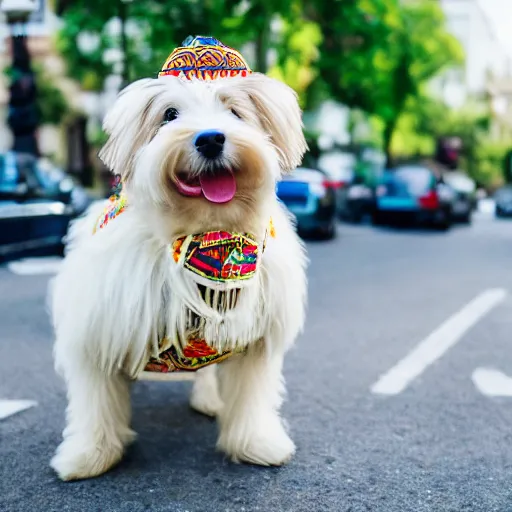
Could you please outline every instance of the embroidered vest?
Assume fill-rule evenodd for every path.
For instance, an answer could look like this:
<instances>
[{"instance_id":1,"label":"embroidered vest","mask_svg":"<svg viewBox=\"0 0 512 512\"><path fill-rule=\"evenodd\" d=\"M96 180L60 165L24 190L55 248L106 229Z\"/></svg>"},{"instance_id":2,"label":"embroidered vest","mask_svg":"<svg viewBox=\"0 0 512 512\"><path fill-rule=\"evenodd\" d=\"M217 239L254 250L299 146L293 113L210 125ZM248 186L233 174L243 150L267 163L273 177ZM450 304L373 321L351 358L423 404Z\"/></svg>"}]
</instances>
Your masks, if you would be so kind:
<instances>
[{"instance_id":1,"label":"embroidered vest","mask_svg":"<svg viewBox=\"0 0 512 512\"><path fill-rule=\"evenodd\" d=\"M167 335L159 341L159 354L150 358L143 371L166 373L181 371L195 371L206 366L223 361L232 355L245 351L245 344L228 349L222 349L222 334L217 333L218 347L207 343L204 332L206 314L223 315L234 309L239 301L240 292L245 282L254 277L261 252L265 249L268 235L275 238L275 230L271 219L262 244L258 244L253 235L220 231L215 231L179 237L170 248L172 259L177 266L175 270L186 272L187 280L192 284L182 292L183 296L191 295L202 304L204 315L193 312L195 308L184 308L182 313L187 319L177 322L186 326L173 337L180 342L175 344ZM122 193L110 197L108 204L93 228L94 234L126 210L127 205L126 198ZM224 322L221 317L220 326Z\"/></svg>"}]
</instances>

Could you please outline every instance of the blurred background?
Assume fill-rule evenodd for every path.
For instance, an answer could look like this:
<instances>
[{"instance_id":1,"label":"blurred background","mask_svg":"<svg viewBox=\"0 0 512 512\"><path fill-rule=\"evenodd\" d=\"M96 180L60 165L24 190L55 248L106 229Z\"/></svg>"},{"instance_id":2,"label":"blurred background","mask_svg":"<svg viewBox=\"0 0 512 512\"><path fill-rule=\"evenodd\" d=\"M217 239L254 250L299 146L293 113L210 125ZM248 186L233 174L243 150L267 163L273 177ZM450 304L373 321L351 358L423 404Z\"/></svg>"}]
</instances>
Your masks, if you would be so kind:
<instances>
[{"instance_id":1,"label":"blurred background","mask_svg":"<svg viewBox=\"0 0 512 512\"><path fill-rule=\"evenodd\" d=\"M1 0L0 44L2 75L0 85L0 199L9 202L2 209L12 222L20 202L50 200L53 208L73 214L82 212L89 199L109 196L114 179L96 156L105 139L100 123L118 91L128 83L142 77L155 76L170 51L190 34L210 34L243 51L253 69L283 80L298 92L304 112L305 129L310 149L304 161L304 167L277 189L281 198L297 216L300 230L306 235L335 236L337 219L355 223L370 218L377 224L412 216L414 221L432 220L443 228L459 220L469 222L479 200L499 192L498 215L509 214L507 182L512 181L512 39L505 21L512 8L505 0L327 0L312 2L297 0L268 1L120 0ZM18 225L2 245L23 243ZM388 172L405 164L409 169L398 174ZM423 173L423 185L411 185ZM45 238L55 240L52 233L42 230ZM66 228L52 219L56 231ZM426 174L431 173L436 183L431 186Z\"/></svg>"},{"instance_id":2,"label":"blurred background","mask_svg":"<svg viewBox=\"0 0 512 512\"><path fill-rule=\"evenodd\" d=\"M0 510L218 511L471 512L510 511L512 361L511 238L512 197L512 0L0 0L0 223L0 417ZM62 264L63 238L70 222L92 202L108 198L117 182L96 156L105 139L100 125L120 88L141 77L155 77L169 53L189 35L210 35L242 51L253 69L287 82L299 94L309 148L301 167L277 184L278 197L295 216L309 256L309 306L305 330L284 364L289 399L283 408L299 450L289 466L278 471L228 465L215 450L215 428L207 418L198 418L187 406L188 383L136 382L132 399L138 440L118 469L96 480L61 486L48 465L63 428L66 399L63 383L54 373L52 356L53 334L46 307L48 282Z\"/></svg>"}]
</instances>

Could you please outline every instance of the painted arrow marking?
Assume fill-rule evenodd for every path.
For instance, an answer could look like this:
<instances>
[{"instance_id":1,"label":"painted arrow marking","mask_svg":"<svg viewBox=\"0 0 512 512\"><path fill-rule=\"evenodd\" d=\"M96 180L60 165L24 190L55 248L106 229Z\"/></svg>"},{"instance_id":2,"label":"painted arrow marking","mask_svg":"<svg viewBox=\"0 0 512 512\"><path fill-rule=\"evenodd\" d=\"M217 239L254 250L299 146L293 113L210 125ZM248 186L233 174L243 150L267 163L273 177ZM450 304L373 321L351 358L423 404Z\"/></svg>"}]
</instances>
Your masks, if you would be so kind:
<instances>
[{"instance_id":1,"label":"painted arrow marking","mask_svg":"<svg viewBox=\"0 0 512 512\"><path fill-rule=\"evenodd\" d=\"M0 400L0 420L4 419L17 413L37 405L37 402L28 400Z\"/></svg>"},{"instance_id":2,"label":"painted arrow marking","mask_svg":"<svg viewBox=\"0 0 512 512\"><path fill-rule=\"evenodd\" d=\"M490 368L477 368L472 375L472 380L478 390L484 395L490 397L512 397L512 377L510 377L498 370Z\"/></svg>"}]
</instances>

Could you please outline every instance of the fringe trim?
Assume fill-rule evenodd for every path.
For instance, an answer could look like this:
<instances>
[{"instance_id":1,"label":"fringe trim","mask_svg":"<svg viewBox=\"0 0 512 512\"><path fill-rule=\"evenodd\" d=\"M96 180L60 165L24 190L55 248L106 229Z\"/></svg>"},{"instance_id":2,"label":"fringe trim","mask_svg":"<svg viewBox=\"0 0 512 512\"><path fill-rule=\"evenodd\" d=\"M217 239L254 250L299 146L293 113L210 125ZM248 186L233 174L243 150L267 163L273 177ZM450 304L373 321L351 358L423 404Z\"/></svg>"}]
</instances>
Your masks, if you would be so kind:
<instances>
[{"instance_id":1,"label":"fringe trim","mask_svg":"<svg viewBox=\"0 0 512 512\"><path fill-rule=\"evenodd\" d=\"M213 288L211 282L196 275L179 265L175 265L172 278L172 292L173 296L168 312L166 324L169 328L167 332L168 344L176 346L177 350L182 350L191 336L199 336L205 339L206 343L218 351L235 350L240 349L262 336L265 308L260 291L263 284L260 272L256 271L254 277L249 280L224 283L216 282ZM175 326L175 331L171 332L172 326Z\"/></svg>"}]
</instances>

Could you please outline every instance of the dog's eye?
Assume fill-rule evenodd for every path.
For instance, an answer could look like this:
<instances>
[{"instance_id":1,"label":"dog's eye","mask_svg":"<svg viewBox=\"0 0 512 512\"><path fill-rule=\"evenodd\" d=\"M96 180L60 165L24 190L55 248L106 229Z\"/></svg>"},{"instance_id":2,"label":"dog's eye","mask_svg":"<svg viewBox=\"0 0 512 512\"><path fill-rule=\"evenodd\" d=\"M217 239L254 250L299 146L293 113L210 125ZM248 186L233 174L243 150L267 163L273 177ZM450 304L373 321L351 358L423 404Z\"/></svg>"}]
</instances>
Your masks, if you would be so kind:
<instances>
[{"instance_id":1,"label":"dog's eye","mask_svg":"<svg viewBox=\"0 0 512 512\"><path fill-rule=\"evenodd\" d=\"M231 108L230 110L233 115L239 119L242 119L240 115L235 109Z\"/></svg>"},{"instance_id":2,"label":"dog's eye","mask_svg":"<svg viewBox=\"0 0 512 512\"><path fill-rule=\"evenodd\" d=\"M165 111L164 116L163 123L168 123L175 120L178 116L178 111L176 108L170 107L172 108L169 108Z\"/></svg>"}]
</instances>

